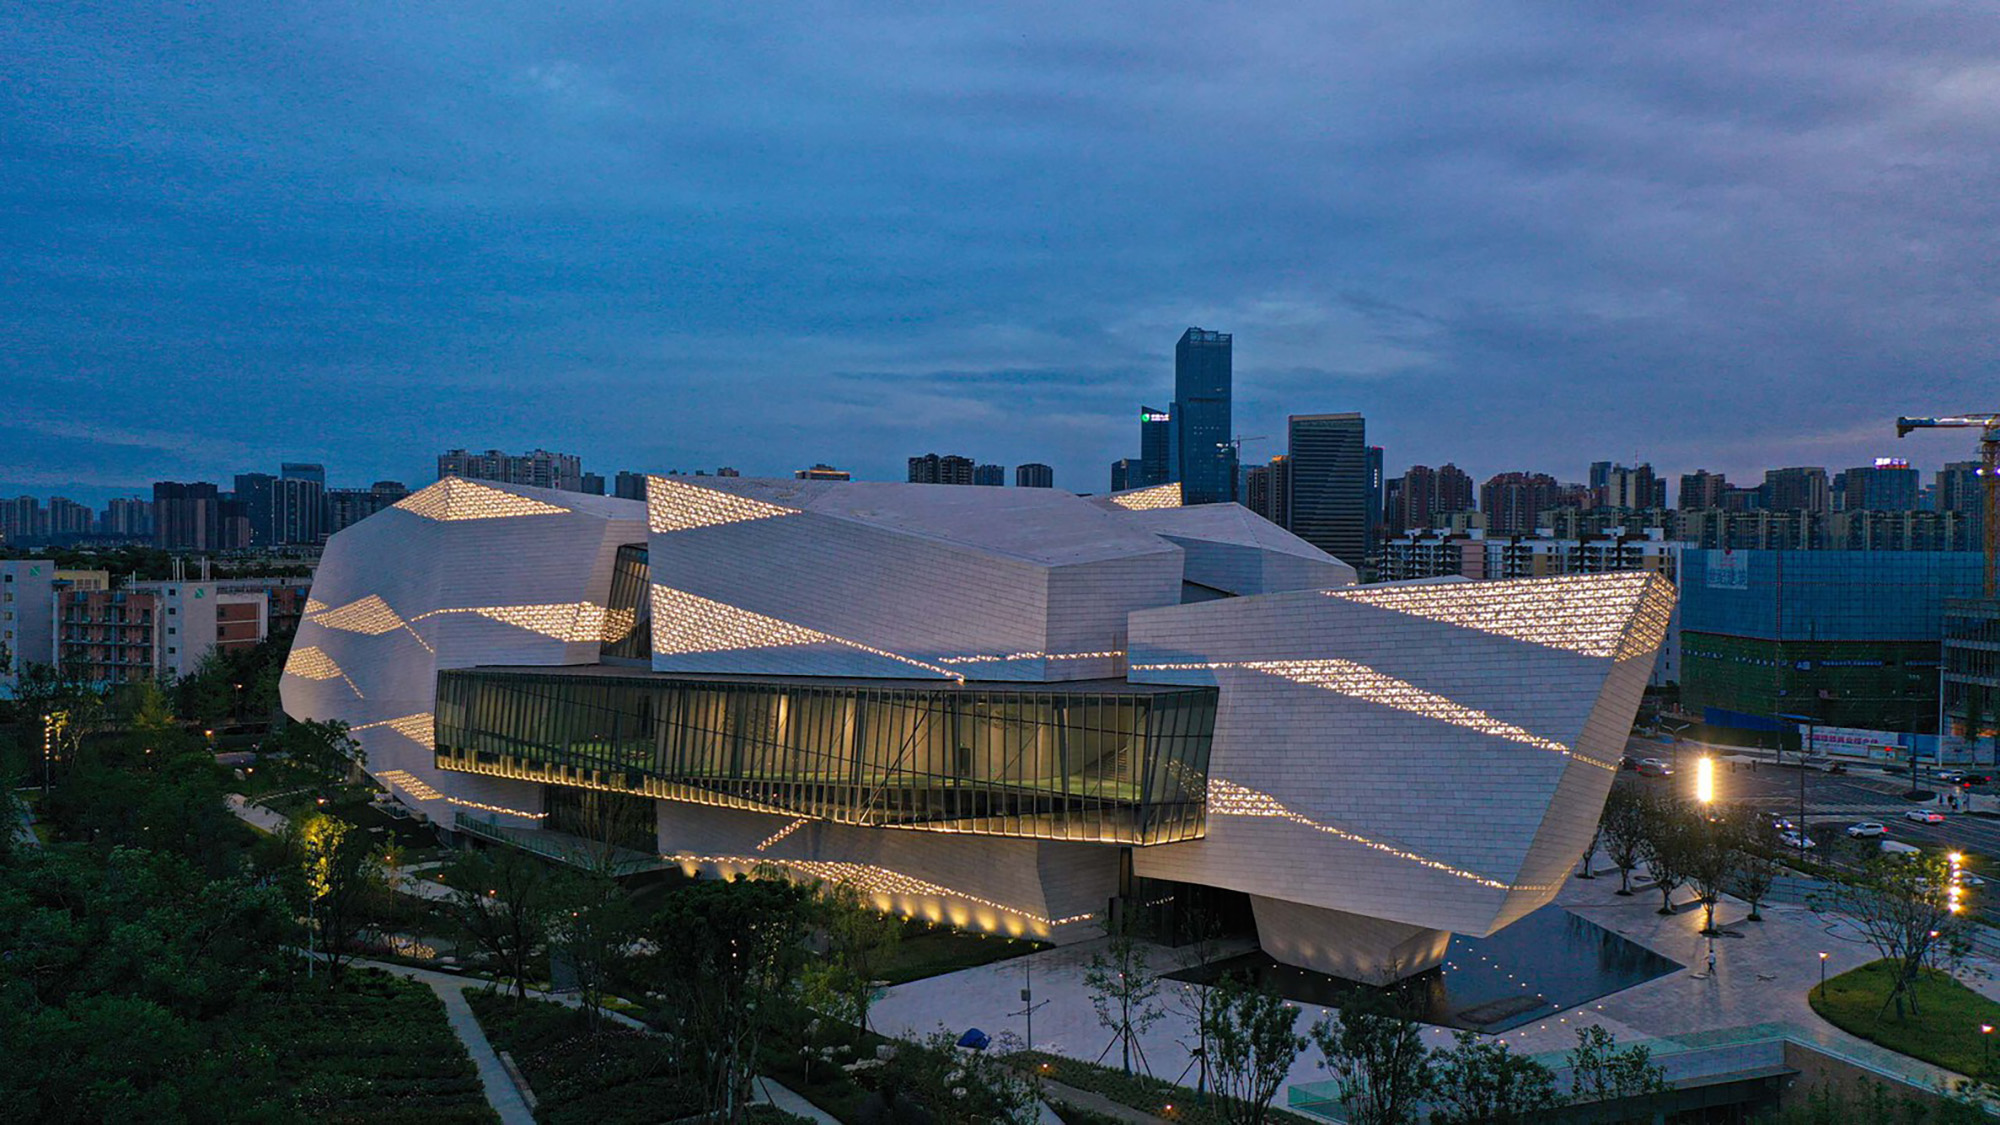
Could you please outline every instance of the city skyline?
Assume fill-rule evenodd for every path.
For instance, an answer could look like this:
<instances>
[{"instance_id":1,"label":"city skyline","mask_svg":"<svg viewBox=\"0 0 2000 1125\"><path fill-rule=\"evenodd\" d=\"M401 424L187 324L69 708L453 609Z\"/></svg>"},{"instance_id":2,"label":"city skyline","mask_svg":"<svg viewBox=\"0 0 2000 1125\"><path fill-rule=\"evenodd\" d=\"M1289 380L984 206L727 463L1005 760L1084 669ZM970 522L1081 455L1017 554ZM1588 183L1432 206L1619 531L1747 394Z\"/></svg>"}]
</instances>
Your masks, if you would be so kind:
<instances>
[{"instance_id":1,"label":"city skyline","mask_svg":"<svg viewBox=\"0 0 2000 1125\"><path fill-rule=\"evenodd\" d=\"M2000 112L1982 84L2000 29L1970 15L1889 4L1858 12L1771 12L1721 35L1699 10L1564 12L1481 5L1265 12L1252 22L1081 12L1057 23L1017 9L930 15L920 34L887 12L830 21L837 39L783 36L751 12L520 11L501 21L323 11L311 20L249 4L151 13L14 6L0 19L22 65L0 114L22 191L0 228L14 299L0 315L9 403L0 490L98 499L150 479L201 480L294 457L335 465L346 483L420 479L425 457L456 445L574 449L604 468L737 467L782 476L821 459L885 480L918 448L967 448L996 463L1050 463L1059 488L1090 489L1128 448L1131 406L1167 398L1175 334L1194 323L1233 333L1238 431L1272 435L1288 413L1360 411L1395 464L1457 462L1482 477L1589 434L1570 461L1638 455L1669 471L1854 464L1895 452L1930 465L1969 456L1969 442L1893 437L1895 415L1989 409L1995 237L1987 199ZM147 96L108 99L107 81Z\"/></svg>"}]
</instances>

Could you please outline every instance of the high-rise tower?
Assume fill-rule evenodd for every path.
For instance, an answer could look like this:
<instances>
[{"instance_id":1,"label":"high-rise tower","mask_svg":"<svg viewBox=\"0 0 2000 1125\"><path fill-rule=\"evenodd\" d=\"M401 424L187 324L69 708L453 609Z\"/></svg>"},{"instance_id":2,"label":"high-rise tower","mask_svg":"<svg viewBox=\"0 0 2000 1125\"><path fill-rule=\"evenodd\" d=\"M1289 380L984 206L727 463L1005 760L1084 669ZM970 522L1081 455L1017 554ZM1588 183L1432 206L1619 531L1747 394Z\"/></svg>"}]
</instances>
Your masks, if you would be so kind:
<instances>
[{"instance_id":1,"label":"high-rise tower","mask_svg":"<svg viewBox=\"0 0 2000 1125\"><path fill-rule=\"evenodd\" d=\"M1174 430L1178 437L1179 476L1185 505L1227 502L1236 500L1236 453L1231 443L1232 419L1232 335L1191 326L1179 340L1176 350L1176 399L1172 413Z\"/></svg>"}]
</instances>

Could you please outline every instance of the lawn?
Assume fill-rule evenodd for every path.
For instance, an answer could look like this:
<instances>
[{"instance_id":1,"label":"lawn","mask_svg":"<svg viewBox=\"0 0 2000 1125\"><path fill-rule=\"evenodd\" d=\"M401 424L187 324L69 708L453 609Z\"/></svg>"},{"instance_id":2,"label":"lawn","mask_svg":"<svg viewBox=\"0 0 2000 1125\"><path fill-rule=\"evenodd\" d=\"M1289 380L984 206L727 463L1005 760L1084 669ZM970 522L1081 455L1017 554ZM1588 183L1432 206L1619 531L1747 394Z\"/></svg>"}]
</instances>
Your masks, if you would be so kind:
<instances>
[{"instance_id":1,"label":"lawn","mask_svg":"<svg viewBox=\"0 0 2000 1125\"><path fill-rule=\"evenodd\" d=\"M1030 939L976 934L913 921L905 929L903 939L885 953L878 977L894 985L944 974L1025 955L1047 947Z\"/></svg>"},{"instance_id":2,"label":"lawn","mask_svg":"<svg viewBox=\"0 0 2000 1125\"><path fill-rule=\"evenodd\" d=\"M583 1010L551 1002L532 999L518 1002L503 994L470 990L465 994L494 1048L509 1053L539 1100L535 1118L546 1125L648 1125L694 1115L702 1109L698 1093L680 1087L663 1039L610 1021L594 1030Z\"/></svg>"},{"instance_id":3,"label":"lawn","mask_svg":"<svg viewBox=\"0 0 2000 1125\"><path fill-rule=\"evenodd\" d=\"M1036 1051L1026 1051L1008 1057L1024 1070L1049 1080L1102 1095L1120 1104L1187 1125L1225 1125L1225 1118L1211 1093L1206 1104L1198 1104L1195 1090L1139 1073L1127 1074L1115 1067L1106 1067ZM1265 1120L1286 1125L1321 1125L1311 1119L1273 1108L1269 1110Z\"/></svg>"},{"instance_id":4,"label":"lawn","mask_svg":"<svg viewBox=\"0 0 2000 1125\"><path fill-rule=\"evenodd\" d=\"M1849 1032L1903 1054L1970 1076L1987 1073L1991 1037L1980 1033L1981 1025L2000 1026L2000 1003L1986 999L1942 972L1925 970L1915 985L1917 1011L1898 1020L1893 1009L1883 1011L1895 971L1889 961L1879 960L1827 980L1823 998L1817 985L1808 993L1812 1008L1828 1021Z\"/></svg>"},{"instance_id":5,"label":"lawn","mask_svg":"<svg viewBox=\"0 0 2000 1125\"><path fill-rule=\"evenodd\" d=\"M291 1103L304 1119L338 1125L401 1123L408 1125L469 1125L496 1121L472 1062L447 1022L441 1000L423 984L364 969L347 972L341 991L310 990L292 995L275 994L230 1016L250 1036L267 1044Z\"/></svg>"}]
</instances>

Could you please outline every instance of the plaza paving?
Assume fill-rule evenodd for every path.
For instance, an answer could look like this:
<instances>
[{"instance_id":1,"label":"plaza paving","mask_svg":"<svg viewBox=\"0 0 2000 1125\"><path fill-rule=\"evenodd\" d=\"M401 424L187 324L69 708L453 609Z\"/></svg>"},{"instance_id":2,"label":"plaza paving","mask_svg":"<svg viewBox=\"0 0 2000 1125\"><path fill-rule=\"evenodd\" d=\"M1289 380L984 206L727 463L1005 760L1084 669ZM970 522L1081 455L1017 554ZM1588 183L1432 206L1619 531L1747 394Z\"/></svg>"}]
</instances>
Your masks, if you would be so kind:
<instances>
[{"instance_id":1,"label":"plaza paving","mask_svg":"<svg viewBox=\"0 0 2000 1125\"><path fill-rule=\"evenodd\" d=\"M1525 1053L1564 1051L1574 1045L1576 1026L1601 1025L1625 1042L1785 1023L1828 1050L1929 1088L1941 1087L1954 1074L1889 1052L1834 1028L1811 1011L1806 992L1820 980L1820 951L1826 951L1829 977L1877 958L1851 924L1798 906L1766 906L1761 923L1744 920L1748 908L1732 899L1718 909L1718 925L1736 935L1716 939L1717 973L1708 977L1700 908L1686 904L1673 916L1659 916L1657 891L1617 897L1618 880L1615 873L1592 880L1571 879L1557 899L1568 910L1686 967L1494 1037ZM1050 1001L1034 1013L1033 1043L1038 1049L1097 1062L1111 1037L1098 1023L1082 974L1099 942L1089 942L895 987L871 1012L871 1023L884 1033L914 1036L944 1026L956 1032L975 1026L997 1037L1004 1032L1027 1038L1019 991L1031 971L1035 999ZM1183 1075L1196 1039L1192 1019L1172 1003L1177 992L1194 986L1163 980L1159 999L1168 1013L1142 1034L1141 1041L1151 1074L1173 1081ZM1975 958L1960 975L1967 985L2000 1000L1999 965ZM1292 1067L1287 1086L1325 1081L1316 1050L1309 1047ZM1180 968L1175 952L1158 947L1150 952L1156 972ZM1424 1037L1435 1046L1449 1046L1453 1032L1429 1026ZM1307 1005L1298 1018L1301 1032L1327 1009ZM1693 895L1683 890L1675 902L1689 903Z\"/></svg>"}]
</instances>

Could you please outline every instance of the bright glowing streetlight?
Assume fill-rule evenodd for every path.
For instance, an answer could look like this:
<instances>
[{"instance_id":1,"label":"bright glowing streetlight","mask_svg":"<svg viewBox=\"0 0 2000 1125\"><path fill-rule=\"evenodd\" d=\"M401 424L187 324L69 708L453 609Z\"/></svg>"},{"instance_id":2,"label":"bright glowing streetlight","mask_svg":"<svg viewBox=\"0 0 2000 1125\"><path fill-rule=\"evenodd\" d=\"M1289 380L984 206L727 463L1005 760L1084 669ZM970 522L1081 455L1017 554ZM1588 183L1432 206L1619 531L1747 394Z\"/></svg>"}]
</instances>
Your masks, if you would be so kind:
<instances>
[{"instance_id":1,"label":"bright glowing streetlight","mask_svg":"<svg viewBox=\"0 0 2000 1125\"><path fill-rule=\"evenodd\" d=\"M1703 756L1696 762L1696 799L1703 804L1713 803L1714 798L1714 782L1713 761L1711 757Z\"/></svg>"}]
</instances>

